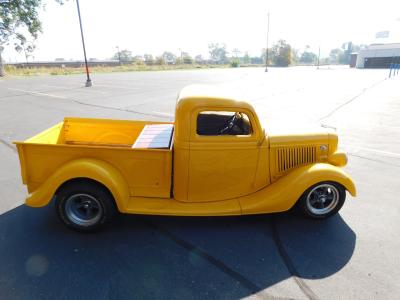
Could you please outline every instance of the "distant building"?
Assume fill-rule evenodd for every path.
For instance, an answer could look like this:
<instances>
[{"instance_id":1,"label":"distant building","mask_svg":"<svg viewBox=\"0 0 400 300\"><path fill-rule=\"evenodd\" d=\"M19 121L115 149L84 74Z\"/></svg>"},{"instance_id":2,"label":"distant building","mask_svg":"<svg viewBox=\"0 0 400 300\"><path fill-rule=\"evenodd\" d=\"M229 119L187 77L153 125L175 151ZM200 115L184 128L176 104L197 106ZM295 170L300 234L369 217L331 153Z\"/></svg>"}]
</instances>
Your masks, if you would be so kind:
<instances>
[{"instance_id":1,"label":"distant building","mask_svg":"<svg viewBox=\"0 0 400 300\"><path fill-rule=\"evenodd\" d=\"M359 51L358 55L357 53L356 66L358 68L389 68L391 63L400 63L400 43L396 43L392 44L372 44L365 49Z\"/></svg>"},{"instance_id":2,"label":"distant building","mask_svg":"<svg viewBox=\"0 0 400 300\"><path fill-rule=\"evenodd\" d=\"M399 25L395 23L395 26L392 26L394 30L389 30L381 31L376 33L374 42L365 48L359 51L356 56L352 53L351 59L350 66L354 65L358 68L389 68L391 63L400 63L400 38Z\"/></svg>"}]
</instances>

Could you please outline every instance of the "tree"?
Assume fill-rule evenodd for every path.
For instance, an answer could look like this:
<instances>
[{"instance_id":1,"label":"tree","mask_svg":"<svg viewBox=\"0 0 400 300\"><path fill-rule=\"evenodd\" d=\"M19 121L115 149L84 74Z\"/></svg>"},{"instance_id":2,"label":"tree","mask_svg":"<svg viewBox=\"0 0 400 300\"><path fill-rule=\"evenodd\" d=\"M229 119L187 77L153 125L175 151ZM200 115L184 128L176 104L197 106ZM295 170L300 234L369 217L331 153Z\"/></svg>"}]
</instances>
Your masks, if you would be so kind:
<instances>
[{"instance_id":1,"label":"tree","mask_svg":"<svg viewBox=\"0 0 400 300\"><path fill-rule=\"evenodd\" d=\"M274 53L272 48L268 48L268 65L269 65L274 61L275 53ZM266 63L266 48L262 48L261 50L261 54L260 59L262 62L262 63Z\"/></svg>"},{"instance_id":2,"label":"tree","mask_svg":"<svg viewBox=\"0 0 400 300\"><path fill-rule=\"evenodd\" d=\"M205 59L201 56L203 55L196 55L194 59L194 60L197 64L201 64L205 62Z\"/></svg>"},{"instance_id":3,"label":"tree","mask_svg":"<svg viewBox=\"0 0 400 300\"><path fill-rule=\"evenodd\" d=\"M166 63L163 56L157 56L155 60L155 64L158 65L164 65Z\"/></svg>"},{"instance_id":4,"label":"tree","mask_svg":"<svg viewBox=\"0 0 400 300\"><path fill-rule=\"evenodd\" d=\"M154 63L154 59L152 54L144 54L144 60L145 64L150 65L152 65Z\"/></svg>"},{"instance_id":5,"label":"tree","mask_svg":"<svg viewBox=\"0 0 400 300\"><path fill-rule=\"evenodd\" d=\"M125 49L115 53L112 59L117 60L121 62L132 62L133 60L132 52L130 51Z\"/></svg>"},{"instance_id":6,"label":"tree","mask_svg":"<svg viewBox=\"0 0 400 300\"><path fill-rule=\"evenodd\" d=\"M208 45L209 49L210 56L213 61L220 64L227 63L228 61L227 57L228 53L226 49L226 45L224 44L220 45L219 43L212 43Z\"/></svg>"},{"instance_id":7,"label":"tree","mask_svg":"<svg viewBox=\"0 0 400 300\"><path fill-rule=\"evenodd\" d=\"M331 63L338 64L349 64L350 60L350 56L352 52L357 52L361 50L361 49L365 49L367 46L363 44L359 45L354 44L351 42L347 42L342 44L341 48L335 48L330 51L329 58Z\"/></svg>"},{"instance_id":8,"label":"tree","mask_svg":"<svg viewBox=\"0 0 400 300\"><path fill-rule=\"evenodd\" d=\"M250 57L247 51L246 51L243 57L243 63L245 64L249 64L250 62Z\"/></svg>"},{"instance_id":9,"label":"tree","mask_svg":"<svg viewBox=\"0 0 400 300\"><path fill-rule=\"evenodd\" d=\"M33 42L37 39L38 35L42 32L42 26L38 12L43 7L42 0L2 0L0 3L0 47L7 45L11 42L13 42L15 48L18 52L24 50L26 57L34 50ZM2 61L0 56L0 73L2 73L3 67ZM65 1L64 0L54 0L62 5ZM31 45L27 45L29 39L32 39Z\"/></svg>"},{"instance_id":10,"label":"tree","mask_svg":"<svg viewBox=\"0 0 400 300\"><path fill-rule=\"evenodd\" d=\"M171 52L165 51L164 52L162 55L164 62L168 64L175 64L176 62L176 55Z\"/></svg>"},{"instance_id":11,"label":"tree","mask_svg":"<svg viewBox=\"0 0 400 300\"><path fill-rule=\"evenodd\" d=\"M304 50L299 59L300 62L303 63L310 64L316 62L316 61L318 58L318 56L309 49L311 49L310 46L306 45Z\"/></svg>"},{"instance_id":12,"label":"tree","mask_svg":"<svg viewBox=\"0 0 400 300\"><path fill-rule=\"evenodd\" d=\"M330 57L330 62L336 64L346 64L347 62L346 54L345 53L342 49L338 48L334 48L336 49L332 49L330 52L329 59Z\"/></svg>"},{"instance_id":13,"label":"tree","mask_svg":"<svg viewBox=\"0 0 400 300\"><path fill-rule=\"evenodd\" d=\"M299 61L303 63L309 63L307 64L314 63L317 59L318 58L316 54L312 52L303 52L300 57Z\"/></svg>"},{"instance_id":14,"label":"tree","mask_svg":"<svg viewBox=\"0 0 400 300\"><path fill-rule=\"evenodd\" d=\"M185 64L193 64L193 58L186 52L182 52L182 57L184 65Z\"/></svg>"},{"instance_id":15,"label":"tree","mask_svg":"<svg viewBox=\"0 0 400 300\"><path fill-rule=\"evenodd\" d=\"M138 55L137 55L133 57L133 62L138 65L143 65L144 63L144 58L142 56Z\"/></svg>"},{"instance_id":16,"label":"tree","mask_svg":"<svg viewBox=\"0 0 400 300\"><path fill-rule=\"evenodd\" d=\"M271 50L272 57L272 61L276 66L285 67L289 66L291 62L291 46L284 40L280 40L275 44L274 44Z\"/></svg>"}]
</instances>

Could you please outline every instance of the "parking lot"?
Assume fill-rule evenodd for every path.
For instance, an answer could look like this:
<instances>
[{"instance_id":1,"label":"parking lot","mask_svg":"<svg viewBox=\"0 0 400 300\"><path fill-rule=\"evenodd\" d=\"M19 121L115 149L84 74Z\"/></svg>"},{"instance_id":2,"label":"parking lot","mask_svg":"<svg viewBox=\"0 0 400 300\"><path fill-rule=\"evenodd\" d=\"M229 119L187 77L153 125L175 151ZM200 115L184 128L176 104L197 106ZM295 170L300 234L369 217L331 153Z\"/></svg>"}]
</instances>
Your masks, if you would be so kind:
<instances>
[{"instance_id":1,"label":"parking lot","mask_svg":"<svg viewBox=\"0 0 400 300\"><path fill-rule=\"evenodd\" d=\"M265 299L396 299L400 292L400 204L398 197L400 170L400 76L388 78L388 70L360 70L341 67L295 67L291 68L270 68L268 73L262 68L214 69L205 70L93 74L93 88L84 88L85 75L25 77L0 79L0 299L234 299L246 297ZM335 128L339 135L339 146L348 152L349 160L346 170L354 179L358 192L357 199L349 196L339 215L323 222L304 219L293 212L261 216L206 218L188 218L127 215L120 217L103 231L95 234L79 234L66 229L57 219L52 206L40 209L29 208L22 205L27 192L21 182L18 158L12 141L25 139L61 121L66 116L126 119L173 120L176 96L181 87L192 83L219 85L251 102L264 122L266 132L286 127L301 128L320 126Z\"/></svg>"}]
</instances>

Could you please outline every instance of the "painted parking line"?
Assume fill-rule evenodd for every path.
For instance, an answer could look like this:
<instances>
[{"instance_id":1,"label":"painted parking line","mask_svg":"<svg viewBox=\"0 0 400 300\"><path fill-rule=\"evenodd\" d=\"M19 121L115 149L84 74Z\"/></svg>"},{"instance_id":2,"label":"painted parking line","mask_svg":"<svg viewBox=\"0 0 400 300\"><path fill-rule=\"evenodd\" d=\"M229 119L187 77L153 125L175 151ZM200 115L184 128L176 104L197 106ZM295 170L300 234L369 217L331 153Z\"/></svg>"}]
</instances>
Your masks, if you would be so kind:
<instances>
[{"instance_id":1,"label":"painted parking line","mask_svg":"<svg viewBox=\"0 0 400 300\"><path fill-rule=\"evenodd\" d=\"M50 97L54 98L63 99L68 99L68 98L63 96L57 95L46 93L32 91L20 89L11 88L7 88L10 90L22 92L34 95Z\"/></svg>"},{"instance_id":2,"label":"painted parking line","mask_svg":"<svg viewBox=\"0 0 400 300\"><path fill-rule=\"evenodd\" d=\"M138 90L141 88L135 87L130 87L115 85L99 84L96 83L95 86L104 87L120 89L133 90Z\"/></svg>"},{"instance_id":3,"label":"painted parking line","mask_svg":"<svg viewBox=\"0 0 400 300\"><path fill-rule=\"evenodd\" d=\"M163 117L167 117L172 119L176 116L173 114L164 112L152 111L151 113L155 115L158 115Z\"/></svg>"},{"instance_id":4,"label":"painted parking line","mask_svg":"<svg viewBox=\"0 0 400 300\"><path fill-rule=\"evenodd\" d=\"M12 150L13 152L17 153L17 151L16 147L12 144L11 144L3 139L1 137L0 139L0 144L1 144Z\"/></svg>"}]
</instances>

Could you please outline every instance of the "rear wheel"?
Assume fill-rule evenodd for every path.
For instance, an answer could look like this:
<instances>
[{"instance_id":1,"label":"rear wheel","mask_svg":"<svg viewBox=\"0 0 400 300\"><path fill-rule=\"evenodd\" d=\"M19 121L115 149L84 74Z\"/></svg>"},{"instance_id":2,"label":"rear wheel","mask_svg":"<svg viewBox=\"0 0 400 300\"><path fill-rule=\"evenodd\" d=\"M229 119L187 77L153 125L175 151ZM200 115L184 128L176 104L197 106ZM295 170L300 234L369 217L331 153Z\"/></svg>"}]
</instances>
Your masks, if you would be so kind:
<instances>
[{"instance_id":1,"label":"rear wheel","mask_svg":"<svg viewBox=\"0 0 400 300\"><path fill-rule=\"evenodd\" d=\"M61 220L67 227L80 231L93 231L98 229L116 214L116 209L113 197L107 189L100 184L90 181L78 181L69 183L62 187L57 194L56 204L56 208L58 215Z\"/></svg>"},{"instance_id":2,"label":"rear wheel","mask_svg":"<svg viewBox=\"0 0 400 300\"><path fill-rule=\"evenodd\" d=\"M335 214L340 210L343 205L345 201L346 196L346 192L343 186L335 182L321 182L311 187L303 194L299 200L299 206L303 213L308 217L319 219L323 219L331 216Z\"/></svg>"}]
</instances>

